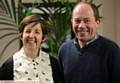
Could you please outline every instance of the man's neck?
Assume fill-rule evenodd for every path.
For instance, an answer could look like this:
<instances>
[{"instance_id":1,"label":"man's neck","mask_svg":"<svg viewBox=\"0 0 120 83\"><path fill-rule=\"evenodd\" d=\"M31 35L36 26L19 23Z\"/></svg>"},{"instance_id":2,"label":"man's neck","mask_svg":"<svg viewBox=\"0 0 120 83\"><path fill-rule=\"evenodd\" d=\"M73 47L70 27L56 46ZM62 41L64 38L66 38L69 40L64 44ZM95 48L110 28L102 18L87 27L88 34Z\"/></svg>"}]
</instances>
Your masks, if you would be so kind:
<instances>
[{"instance_id":1,"label":"man's neck","mask_svg":"<svg viewBox=\"0 0 120 83\"><path fill-rule=\"evenodd\" d=\"M95 36L89 40L86 41L82 40L78 40L78 45L79 43L80 48L82 48L86 45L90 44L91 43L98 38L98 35Z\"/></svg>"}]
</instances>

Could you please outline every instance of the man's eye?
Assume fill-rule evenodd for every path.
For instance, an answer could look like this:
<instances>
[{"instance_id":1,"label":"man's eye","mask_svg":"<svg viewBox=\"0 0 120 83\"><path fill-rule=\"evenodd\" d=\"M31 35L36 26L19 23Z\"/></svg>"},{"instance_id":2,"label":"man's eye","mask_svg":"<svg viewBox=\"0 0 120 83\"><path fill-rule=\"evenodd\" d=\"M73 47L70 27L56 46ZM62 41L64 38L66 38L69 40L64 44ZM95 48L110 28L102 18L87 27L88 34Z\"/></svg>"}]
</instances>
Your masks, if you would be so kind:
<instances>
[{"instance_id":1,"label":"man's eye","mask_svg":"<svg viewBox=\"0 0 120 83\"><path fill-rule=\"evenodd\" d=\"M86 23L90 22L88 21L90 20L85 20Z\"/></svg>"},{"instance_id":2,"label":"man's eye","mask_svg":"<svg viewBox=\"0 0 120 83\"><path fill-rule=\"evenodd\" d=\"M91 21L89 19L85 19L84 21L85 23L89 23Z\"/></svg>"},{"instance_id":3,"label":"man's eye","mask_svg":"<svg viewBox=\"0 0 120 83\"><path fill-rule=\"evenodd\" d=\"M80 23L82 21L78 19L75 20L76 23Z\"/></svg>"}]
</instances>

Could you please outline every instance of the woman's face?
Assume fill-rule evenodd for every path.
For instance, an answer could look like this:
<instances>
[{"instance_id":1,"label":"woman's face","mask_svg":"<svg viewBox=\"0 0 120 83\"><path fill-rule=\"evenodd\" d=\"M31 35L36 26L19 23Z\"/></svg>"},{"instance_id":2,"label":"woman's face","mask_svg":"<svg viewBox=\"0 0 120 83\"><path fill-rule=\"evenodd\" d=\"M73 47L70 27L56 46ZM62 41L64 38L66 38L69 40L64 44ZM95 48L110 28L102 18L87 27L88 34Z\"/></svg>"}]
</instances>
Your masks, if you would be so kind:
<instances>
[{"instance_id":1,"label":"woman's face","mask_svg":"<svg viewBox=\"0 0 120 83\"><path fill-rule=\"evenodd\" d=\"M26 25L23 31L22 39L23 45L26 49L34 50L39 48L42 41L42 35L43 37L42 32L42 31L40 23L30 23L32 24L28 24L27 27Z\"/></svg>"}]
</instances>

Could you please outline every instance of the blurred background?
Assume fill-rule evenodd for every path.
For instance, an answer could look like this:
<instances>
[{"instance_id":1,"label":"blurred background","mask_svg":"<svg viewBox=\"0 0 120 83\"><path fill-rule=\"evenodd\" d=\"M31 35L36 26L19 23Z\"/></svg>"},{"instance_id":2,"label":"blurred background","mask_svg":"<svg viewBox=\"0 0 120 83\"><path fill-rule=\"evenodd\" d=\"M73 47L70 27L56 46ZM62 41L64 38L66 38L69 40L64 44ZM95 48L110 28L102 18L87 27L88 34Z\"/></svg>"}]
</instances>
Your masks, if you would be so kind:
<instances>
[{"instance_id":1,"label":"blurred background","mask_svg":"<svg viewBox=\"0 0 120 83\"><path fill-rule=\"evenodd\" d=\"M56 56L60 45L65 41L66 41L72 38L71 26L70 21L70 17L72 9L74 5L78 0L4 0L0 0L0 65L7 59L12 56L15 52L19 50L21 46L21 42L19 38L18 24L23 17L32 13L33 12L41 13L49 23L50 29L51 29L51 33L48 39L44 45L43 43L43 50L44 50L50 53L51 55ZM119 38L120 32L120 8L120 0L88 0L86 1L94 3L97 5L101 5L101 7L99 7L100 14L103 18L101 21L101 25L98 31L99 33L100 34L114 41L120 46L120 36ZM79 0L80 1L82 0Z\"/></svg>"}]
</instances>

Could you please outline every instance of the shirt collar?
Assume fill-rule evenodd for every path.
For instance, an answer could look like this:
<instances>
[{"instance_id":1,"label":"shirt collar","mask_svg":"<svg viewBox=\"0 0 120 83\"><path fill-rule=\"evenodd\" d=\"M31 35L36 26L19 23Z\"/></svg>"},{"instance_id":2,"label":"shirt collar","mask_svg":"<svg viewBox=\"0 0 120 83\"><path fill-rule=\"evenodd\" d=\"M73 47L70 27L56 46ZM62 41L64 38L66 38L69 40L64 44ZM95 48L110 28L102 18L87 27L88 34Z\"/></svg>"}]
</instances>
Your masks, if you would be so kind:
<instances>
[{"instance_id":1,"label":"shirt collar","mask_svg":"<svg viewBox=\"0 0 120 83\"><path fill-rule=\"evenodd\" d=\"M100 35L94 35L96 36L85 44L87 45L93 42L100 37L98 36ZM78 45L78 41L77 38L75 38L74 43L76 45Z\"/></svg>"},{"instance_id":2,"label":"shirt collar","mask_svg":"<svg viewBox=\"0 0 120 83\"><path fill-rule=\"evenodd\" d=\"M38 62L42 57L41 53L42 53L41 49L39 50L40 52L39 51L39 56L34 59L32 59L27 56L26 55L23 48L21 48L20 52L19 50L20 55L18 56L20 56L29 63L32 63L30 62L34 61Z\"/></svg>"}]
</instances>

